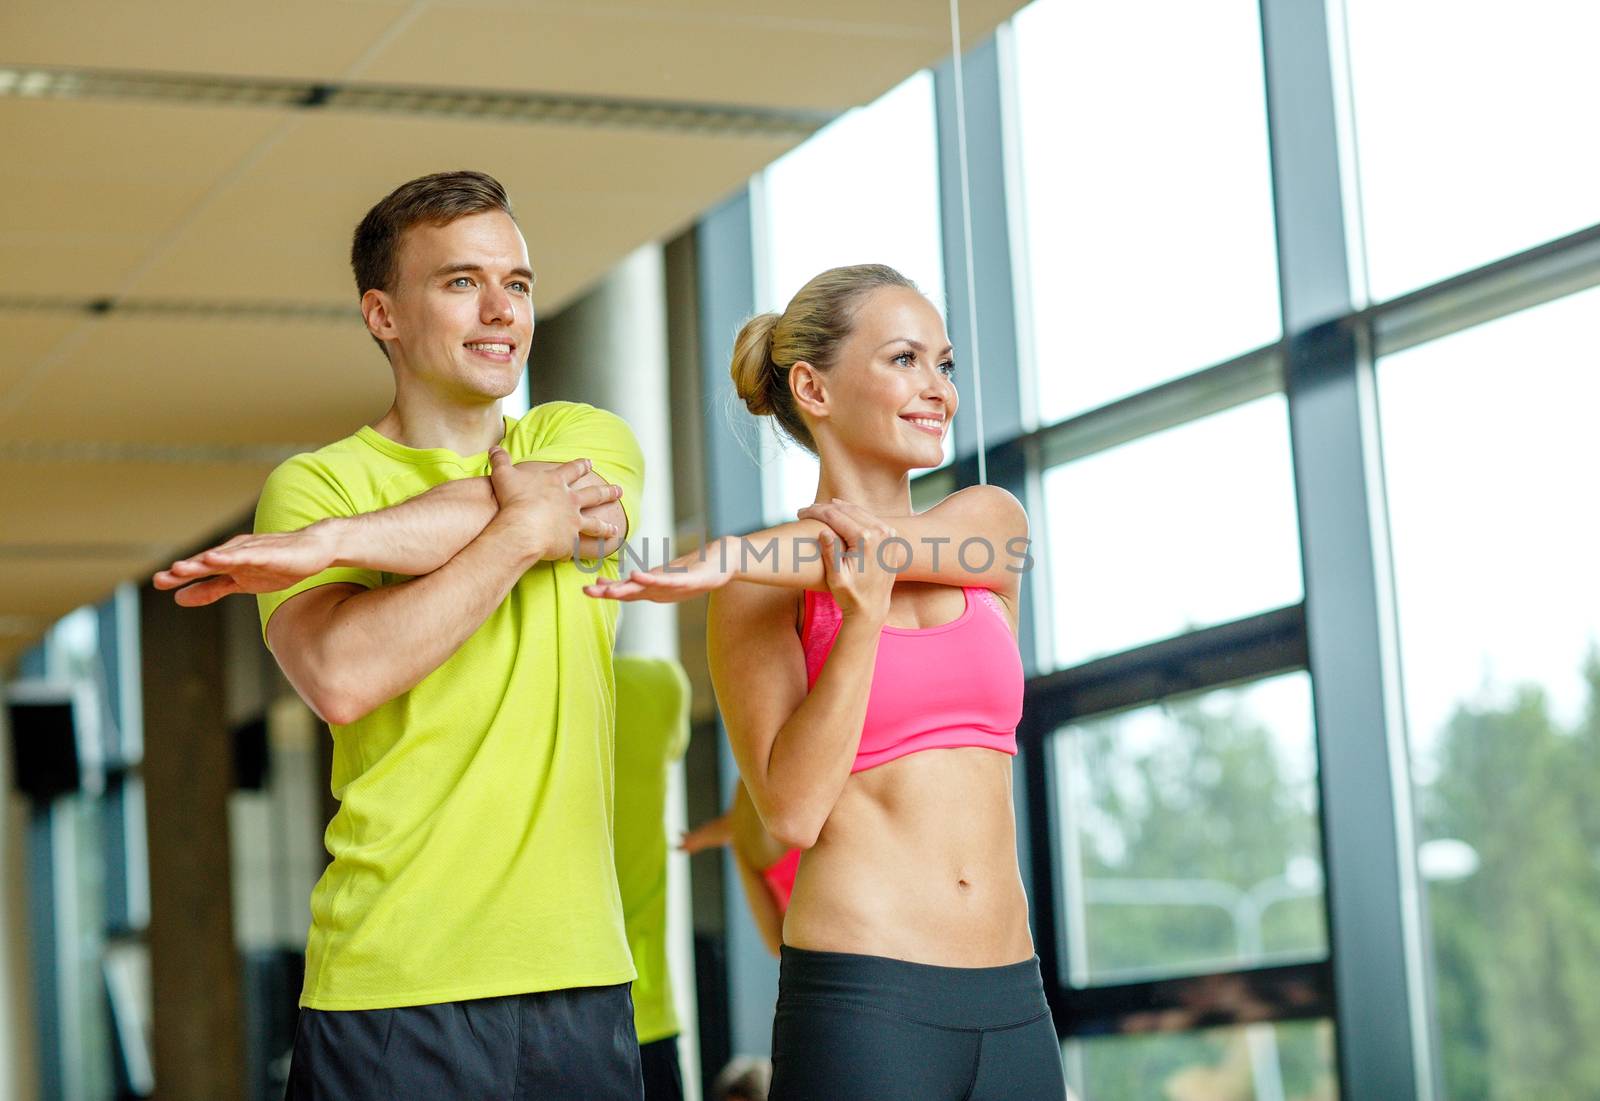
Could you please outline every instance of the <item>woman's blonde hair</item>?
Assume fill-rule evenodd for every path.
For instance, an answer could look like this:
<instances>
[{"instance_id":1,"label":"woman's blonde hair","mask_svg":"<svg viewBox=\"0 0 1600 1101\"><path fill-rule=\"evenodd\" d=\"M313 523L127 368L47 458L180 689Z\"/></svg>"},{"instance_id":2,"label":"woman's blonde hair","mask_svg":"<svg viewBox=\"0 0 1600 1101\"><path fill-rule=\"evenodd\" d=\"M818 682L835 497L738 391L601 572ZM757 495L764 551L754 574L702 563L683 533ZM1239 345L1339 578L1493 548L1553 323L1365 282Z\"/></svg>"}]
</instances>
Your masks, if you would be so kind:
<instances>
[{"instance_id":1,"label":"woman's blonde hair","mask_svg":"<svg viewBox=\"0 0 1600 1101\"><path fill-rule=\"evenodd\" d=\"M849 334L860 302L871 291L888 286L918 290L911 281L889 266L869 264L832 268L814 277L797 292L782 314L765 312L747 321L736 338L730 371L737 393L754 416L773 416L784 433L815 455L817 446L795 403L788 382L789 369L801 360L826 373L834 365L838 346Z\"/></svg>"}]
</instances>

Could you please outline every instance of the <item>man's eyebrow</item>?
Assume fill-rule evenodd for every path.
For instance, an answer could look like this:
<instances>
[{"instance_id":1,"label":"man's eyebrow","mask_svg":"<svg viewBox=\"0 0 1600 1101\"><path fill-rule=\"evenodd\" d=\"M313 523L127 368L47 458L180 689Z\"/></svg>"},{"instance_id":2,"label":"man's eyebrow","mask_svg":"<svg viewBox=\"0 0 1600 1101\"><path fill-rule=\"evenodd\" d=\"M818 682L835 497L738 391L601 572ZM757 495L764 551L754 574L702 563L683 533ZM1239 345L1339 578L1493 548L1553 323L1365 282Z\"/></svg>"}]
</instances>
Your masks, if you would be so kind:
<instances>
[{"instance_id":1,"label":"man's eyebrow","mask_svg":"<svg viewBox=\"0 0 1600 1101\"><path fill-rule=\"evenodd\" d=\"M444 265L432 272L429 278L436 278L446 275L460 273L482 273L486 271L481 265L469 262L458 262ZM517 267L510 270L509 275L520 277L532 284L535 279L534 273L529 269L522 267Z\"/></svg>"}]
</instances>

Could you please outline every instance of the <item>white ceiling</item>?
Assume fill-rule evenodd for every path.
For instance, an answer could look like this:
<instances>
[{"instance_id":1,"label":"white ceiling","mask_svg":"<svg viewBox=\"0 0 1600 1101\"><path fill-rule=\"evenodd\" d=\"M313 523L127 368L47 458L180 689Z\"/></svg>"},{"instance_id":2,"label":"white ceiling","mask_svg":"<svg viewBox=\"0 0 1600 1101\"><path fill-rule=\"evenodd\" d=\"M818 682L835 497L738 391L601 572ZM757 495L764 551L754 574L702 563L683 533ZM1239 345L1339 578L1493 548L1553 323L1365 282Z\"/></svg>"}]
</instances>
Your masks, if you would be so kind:
<instances>
[{"instance_id":1,"label":"white ceiling","mask_svg":"<svg viewBox=\"0 0 1600 1101\"><path fill-rule=\"evenodd\" d=\"M149 571L247 510L276 455L348 433L386 408L389 375L357 320L347 257L349 234L367 208L400 181L435 170L473 166L507 184L538 270L537 309L550 315L641 244L677 233L799 138L589 126L137 98L0 98L0 361L0 662L32 642L55 617ZM178 0L145 3L9 0L0 9L0 69L40 68L514 92L829 113L867 102L949 51L945 0L514 2L510 0L276 0L271 4ZM1021 5L1019 0L964 0L964 41L974 44ZM87 304L109 299L145 307L92 313Z\"/></svg>"}]
</instances>

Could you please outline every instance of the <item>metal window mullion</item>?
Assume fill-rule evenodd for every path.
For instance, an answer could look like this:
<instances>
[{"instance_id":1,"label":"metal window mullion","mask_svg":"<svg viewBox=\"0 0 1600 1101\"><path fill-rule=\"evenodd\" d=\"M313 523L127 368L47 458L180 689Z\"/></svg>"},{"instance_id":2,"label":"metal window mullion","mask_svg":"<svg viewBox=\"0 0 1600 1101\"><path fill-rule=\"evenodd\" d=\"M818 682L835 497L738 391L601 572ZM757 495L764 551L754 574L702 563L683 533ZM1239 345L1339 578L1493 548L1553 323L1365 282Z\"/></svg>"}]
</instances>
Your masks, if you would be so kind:
<instances>
[{"instance_id":1,"label":"metal window mullion","mask_svg":"<svg viewBox=\"0 0 1600 1101\"><path fill-rule=\"evenodd\" d=\"M1011 241L1011 221L1005 170L1007 131L1004 121L1001 54L997 36L990 36L963 55L973 262L979 333L970 332L953 64L948 60L934 69L935 110L938 140L939 200L949 330L961 374L965 412L952 426L957 457L974 454L977 446L972 374L965 366L976 348L980 364L985 433L989 445L1021 435L1024 427L1019 376L1018 337Z\"/></svg>"},{"instance_id":2,"label":"metal window mullion","mask_svg":"<svg viewBox=\"0 0 1600 1101\"><path fill-rule=\"evenodd\" d=\"M1352 205L1341 149L1343 59L1334 59L1339 0L1261 0L1270 144L1287 357L1285 372L1305 580L1306 636L1316 712L1318 768L1341 1093L1345 1098L1425 1099L1433 1097L1419 901L1410 817L1410 787L1398 701L1398 659L1391 630L1393 601L1373 381L1350 318L1357 304L1352 287Z\"/></svg>"},{"instance_id":3,"label":"metal window mullion","mask_svg":"<svg viewBox=\"0 0 1600 1101\"><path fill-rule=\"evenodd\" d=\"M755 433L741 434L728 414L729 365L733 342L740 326L756 311L756 244L751 190L745 188L706 215L696 228L696 242L702 393L702 428L705 450L707 521L711 535L748 531L762 527L762 470L751 460ZM772 1008L776 1000L776 974L766 949L745 907L731 853L723 854L728 1014L732 1052L767 1053L770 1049ZM734 790L739 775L719 713L717 722L719 775L724 806Z\"/></svg>"}]
</instances>

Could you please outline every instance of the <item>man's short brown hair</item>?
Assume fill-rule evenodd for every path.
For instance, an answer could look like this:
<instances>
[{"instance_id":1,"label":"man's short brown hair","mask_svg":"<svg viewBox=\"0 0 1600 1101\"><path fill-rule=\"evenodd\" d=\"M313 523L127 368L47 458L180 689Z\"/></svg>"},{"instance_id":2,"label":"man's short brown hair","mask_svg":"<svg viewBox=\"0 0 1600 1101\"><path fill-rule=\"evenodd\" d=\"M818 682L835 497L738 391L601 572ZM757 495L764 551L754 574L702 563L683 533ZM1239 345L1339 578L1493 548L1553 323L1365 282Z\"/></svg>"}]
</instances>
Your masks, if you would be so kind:
<instances>
[{"instance_id":1,"label":"man's short brown hair","mask_svg":"<svg viewBox=\"0 0 1600 1101\"><path fill-rule=\"evenodd\" d=\"M504 186L488 174L464 170L431 174L402 184L369 210L356 229L352 243L351 263L359 295L370 289L392 291L398 275L399 241L406 230L421 223L442 226L468 215L499 210L514 218Z\"/></svg>"}]
</instances>

